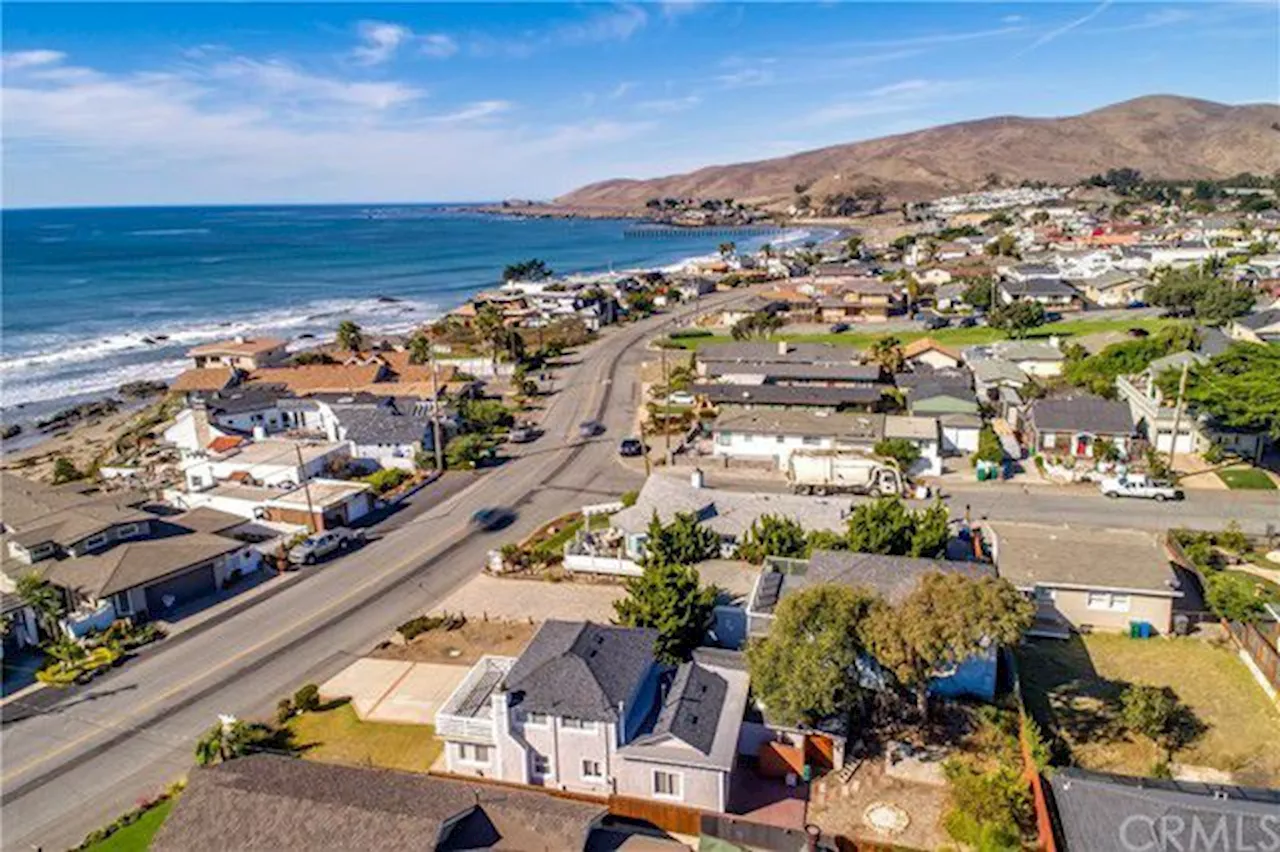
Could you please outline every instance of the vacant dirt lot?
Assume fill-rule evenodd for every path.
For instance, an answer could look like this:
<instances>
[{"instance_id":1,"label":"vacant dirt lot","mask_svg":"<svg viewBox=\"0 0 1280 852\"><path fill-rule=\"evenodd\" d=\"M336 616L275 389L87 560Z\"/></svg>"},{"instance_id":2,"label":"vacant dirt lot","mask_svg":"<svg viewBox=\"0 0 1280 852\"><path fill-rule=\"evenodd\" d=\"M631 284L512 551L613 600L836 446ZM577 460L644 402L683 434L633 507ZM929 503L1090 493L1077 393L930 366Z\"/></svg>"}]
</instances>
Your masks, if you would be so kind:
<instances>
[{"instance_id":1,"label":"vacant dirt lot","mask_svg":"<svg viewBox=\"0 0 1280 852\"><path fill-rule=\"evenodd\" d=\"M470 617L466 624L454 630L440 628L420 634L404 646L392 644L375 650L369 657L417 662L471 664L484 655L517 656L535 632L536 626L528 622L485 621L477 617Z\"/></svg>"}]
</instances>

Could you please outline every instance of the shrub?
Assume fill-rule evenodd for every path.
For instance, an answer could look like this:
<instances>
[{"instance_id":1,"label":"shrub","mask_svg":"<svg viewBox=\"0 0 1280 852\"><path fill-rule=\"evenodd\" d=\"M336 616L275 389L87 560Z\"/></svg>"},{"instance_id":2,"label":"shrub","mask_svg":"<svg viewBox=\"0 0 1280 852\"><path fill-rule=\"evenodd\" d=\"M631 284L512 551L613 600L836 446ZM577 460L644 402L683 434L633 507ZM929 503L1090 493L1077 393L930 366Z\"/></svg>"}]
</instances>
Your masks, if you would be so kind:
<instances>
[{"instance_id":1,"label":"shrub","mask_svg":"<svg viewBox=\"0 0 1280 852\"><path fill-rule=\"evenodd\" d=\"M714 335L710 330L698 328L686 328L672 331L669 336L672 339L682 339L708 337Z\"/></svg>"},{"instance_id":2,"label":"shrub","mask_svg":"<svg viewBox=\"0 0 1280 852\"><path fill-rule=\"evenodd\" d=\"M410 474L402 469L393 467L379 470L365 477L363 481L369 484L377 494L384 494L392 490L410 478Z\"/></svg>"},{"instance_id":3,"label":"shrub","mask_svg":"<svg viewBox=\"0 0 1280 852\"><path fill-rule=\"evenodd\" d=\"M973 462L984 461L999 464L1004 460L1004 452L998 437L994 430L989 426L984 426L980 432L977 452L973 456ZM1038 463L1042 464L1037 456Z\"/></svg>"},{"instance_id":4,"label":"shrub","mask_svg":"<svg viewBox=\"0 0 1280 852\"><path fill-rule=\"evenodd\" d=\"M635 505L638 499L639 493L640 492L633 490L622 493L620 500L625 509Z\"/></svg>"},{"instance_id":5,"label":"shrub","mask_svg":"<svg viewBox=\"0 0 1280 852\"><path fill-rule=\"evenodd\" d=\"M1208 576L1206 580L1206 604L1215 615L1228 621L1247 622L1255 621L1262 616L1264 609L1264 599L1258 596L1257 588L1260 584L1250 576L1236 573L1219 573Z\"/></svg>"},{"instance_id":6,"label":"shrub","mask_svg":"<svg viewBox=\"0 0 1280 852\"><path fill-rule=\"evenodd\" d=\"M294 708L291 700L287 697L279 700L276 710L276 721L278 725L283 725L294 715Z\"/></svg>"},{"instance_id":7,"label":"shrub","mask_svg":"<svg viewBox=\"0 0 1280 852\"><path fill-rule=\"evenodd\" d=\"M53 484L59 484L69 482L83 478L84 474L66 457L60 456L56 458L53 467Z\"/></svg>"},{"instance_id":8,"label":"shrub","mask_svg":"<svg viewBox=\"0 0 1280 852\"><path fill-rule=\"evenodd\" d=\"M313 684L306 684L296 691L293 698L293 703L299 712L308 712L315 711L320 706L319 689L317 685Z\"/></svg>"},{"instance_id":9,"label":"shrub","mask_svg":"<svg viewBox=\"0 0 1280 852\"><path fill-rule=\"evenodd\" d=\"M910 441L900 438L892 438L879 441L874 447L874 452L878 455L894 459L901 471L905 473L920 459L921 455L919 447Z\"/></svg>"},{"instance_id":10,"label":"shrub","mask_svg":"<svg viewBox=\"0 0 1280 852\"><path fill-rule=\"evenodd\" d=\"M423 633L440 628L445 625L448 619L444 616L429 616L425 615L413 618L398 627L397 631L404 640L408 641Z\"/></svg>"},{"instance_id":11,"label":"shrub","mask_svg":"<svg viewBox=\"0 0 1280 852\"><path fill-rule=\"evenodd\" d=\"M1216 465L1223 462L1226 454L1224 448L1220 443L1215 441L1210 443L1203 454L1204 461L1212 465Z\"/></svg>"},{"instance_id":12,"label":"shrub","mask_svg":"<svg viewBox=\"0 0 1280 852\"><path fill-rule=\"evenodd\" d=\"M949 760L944 765L944 771L950 784L953 807L944 821L947 831L955 839L981 849L1004 850L1021 849L1021 827L1030 823L1032 812L1029 790L1017 767L1007 765L985 772L965 763Z\"/></svg>"}]
</instances>

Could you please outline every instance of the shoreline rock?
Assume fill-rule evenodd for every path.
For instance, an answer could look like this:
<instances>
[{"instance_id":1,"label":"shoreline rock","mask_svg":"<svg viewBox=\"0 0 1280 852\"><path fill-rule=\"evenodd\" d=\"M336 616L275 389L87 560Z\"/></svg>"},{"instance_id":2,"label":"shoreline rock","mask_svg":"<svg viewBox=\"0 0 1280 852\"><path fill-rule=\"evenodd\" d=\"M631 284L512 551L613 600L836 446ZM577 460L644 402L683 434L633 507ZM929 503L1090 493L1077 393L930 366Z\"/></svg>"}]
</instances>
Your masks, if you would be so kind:
<instances>
[{"instance_id":1,"label":"shoreline rock","mask_svg":"<svg viewBox=\"0 0 1280 852\"><path fill-rule=\"evenodd\" d=\"M54 432L69 428L83 421L93 418L108 416L117 412L121 407L122 403L117 399L110 397L102 400L82 403L60 411L48 418L37 422L34 428L43 433Z\"/></svg>"},{"instance_id":2,"label":"shoreline rock","mask_svg":"<svg viewBox=\"0 0 1280 852\"><path fill-rule=\"evenodd\" d=\"M167 382L152 380L137 380L120 385L117 389L117 393L128 399L145 399L165 393L168 389Z\"/></svg>"}]
</instances>

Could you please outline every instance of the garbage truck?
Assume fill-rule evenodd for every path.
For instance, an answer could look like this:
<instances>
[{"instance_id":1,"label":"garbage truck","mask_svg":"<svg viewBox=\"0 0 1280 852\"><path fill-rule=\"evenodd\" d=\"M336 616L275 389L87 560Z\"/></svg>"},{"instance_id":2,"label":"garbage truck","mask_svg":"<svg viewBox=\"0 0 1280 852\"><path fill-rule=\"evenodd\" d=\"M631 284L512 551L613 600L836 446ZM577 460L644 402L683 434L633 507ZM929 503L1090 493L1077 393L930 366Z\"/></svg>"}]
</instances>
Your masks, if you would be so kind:
<instances>
[{"instance_id":1,"label":"garbage truck","mask_svg":"<svg viewBox=\"0 0 1280 852\"><path fill-rule=\"evenodd\" d=\"M790 455L786 473L793 492L799 494L823 495L844 492L877 496L905 495L905 480L894 461L854 452L835 450L799 450Z\"/></svg>"}]
</instances>

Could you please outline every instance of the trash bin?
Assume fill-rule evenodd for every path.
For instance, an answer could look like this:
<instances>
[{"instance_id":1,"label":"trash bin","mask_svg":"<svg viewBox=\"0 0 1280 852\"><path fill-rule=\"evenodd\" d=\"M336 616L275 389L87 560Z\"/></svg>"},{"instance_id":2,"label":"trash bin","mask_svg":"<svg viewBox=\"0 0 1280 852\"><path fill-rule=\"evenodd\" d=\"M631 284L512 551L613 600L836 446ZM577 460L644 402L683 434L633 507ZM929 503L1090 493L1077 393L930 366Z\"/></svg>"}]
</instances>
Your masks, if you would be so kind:
<instances>
[{"instance_id":1,"label":"trash bin","mask_svg":"<svg viewBox=\"0 0 1280 852\"><path fill-rule=\"evenodd\" d=\"M1174 616L1173 623L1173 628L1175 635L1182 636L1187 636L1190 632L1190 618L1185 614L1179 613Z\"/></svg>"},{"instance_id":2,"label":"trash bin","mask_svg":"<svg viewBox=\"0 0 1280 852\"><path fill-rule=\"evenodd\" d=\"M1139 639L1146 639L1151 637L1151 627L1150 623L1143 621L1131 621L1129 625L1129 632L1130 638Z\"/></svg>"}]
</instances>

